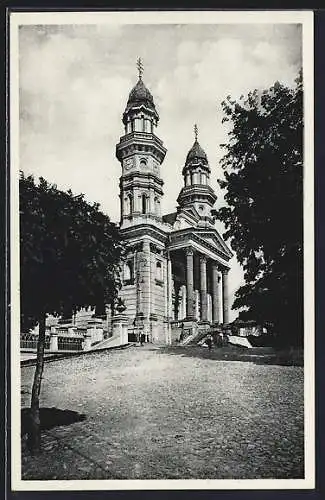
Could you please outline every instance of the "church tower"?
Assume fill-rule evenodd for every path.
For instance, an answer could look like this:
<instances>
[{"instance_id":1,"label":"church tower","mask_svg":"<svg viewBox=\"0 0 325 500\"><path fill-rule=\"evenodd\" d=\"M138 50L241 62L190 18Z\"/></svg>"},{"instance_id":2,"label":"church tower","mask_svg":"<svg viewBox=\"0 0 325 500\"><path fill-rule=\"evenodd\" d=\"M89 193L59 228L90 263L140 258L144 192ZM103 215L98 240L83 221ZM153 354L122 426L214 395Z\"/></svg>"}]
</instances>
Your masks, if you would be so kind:
<instances>
[{"instance_id":1,"label":"church tower","mask_svg":"<svg viewBox=\"0 0 325 500\"><path fill-rule=\"evenodd\" d=\"M123 265L122 280L122 287L119 294L125 305L130 338L134 338L134 331L142 331L148 340L166 342L166 333L164 327L167 306L165 300L167 289L166 281L167 273L166 244L168 237L161 212L161 203L163 195L163 181L161 177L161 166L167 151L155 133L159 118L152 95L143 82L143 68L140 58L138 64L139 77L137 83L130 92L122 120L124 125L124 133L116 147L116 155L122 167L122 173L120 179L120 233L124 241L126 258Z\"/></svg>"},{"instance_id":2,"label":"church tower","mask_svg":"<svg viewBox=\"0 0 325 500\"><path fill-rule=\"evenodd\" d=\"M161 140L154 134L159 120L152 95L145 85L142 78L143 68L140 58L138 64L139 77L138 81L130 93L123 116L124 133L116 147L116 155L122 166L122 174L120 178L120 229L140 224L158 222L162 220L161 211L161 201L163 194L163 183L160 170L161 165L165 157L166 151Z\"/></svg>"},{"instance_id":3,"label":"church tower","mask_svg":"<svg viewBox=\"0 0 325 500\"><path fill-rule=\"evenodd\" d=\"M211 171L209 165L206 153L200 145L198 141L198 128L196 124L194 127L195 141L188 153L186 159L182 172L184 183L177 200L178 204L178 212L196 218L198 226L206 227L211 225L214 226L214 219L211 212L217 198L216 194L210 185L210 175Z\"/></svg>"}]
</instances>

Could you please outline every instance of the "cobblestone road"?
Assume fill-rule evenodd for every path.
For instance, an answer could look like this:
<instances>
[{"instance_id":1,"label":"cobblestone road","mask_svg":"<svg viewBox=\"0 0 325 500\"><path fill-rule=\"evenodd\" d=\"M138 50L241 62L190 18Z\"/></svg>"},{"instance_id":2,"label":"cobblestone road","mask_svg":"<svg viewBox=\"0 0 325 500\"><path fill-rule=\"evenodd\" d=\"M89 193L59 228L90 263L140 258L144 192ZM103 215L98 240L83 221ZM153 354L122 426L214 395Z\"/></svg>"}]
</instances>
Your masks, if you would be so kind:
<instances>
[{"instance_id":1,"label":"cobblestone road","mask_svg":"<svg viewBox=\"0 0 325 500\"><path fill-rule=\"evenodd\" d=\"M43 433L43 452L39 457L31 458L23 445L22 464L22 479L126 479L213 478L303 478L303 367L266 365L239 361L220 361L197 355L199 348L173 350L132 347L126 350L103 352L47 363L45 367L41 398L41 406L73 410L86 414L86 420L64 427L57 427ZM29 405L30 391L34 367L22 367L22 407Z\"/></svg>"}]
</instances>

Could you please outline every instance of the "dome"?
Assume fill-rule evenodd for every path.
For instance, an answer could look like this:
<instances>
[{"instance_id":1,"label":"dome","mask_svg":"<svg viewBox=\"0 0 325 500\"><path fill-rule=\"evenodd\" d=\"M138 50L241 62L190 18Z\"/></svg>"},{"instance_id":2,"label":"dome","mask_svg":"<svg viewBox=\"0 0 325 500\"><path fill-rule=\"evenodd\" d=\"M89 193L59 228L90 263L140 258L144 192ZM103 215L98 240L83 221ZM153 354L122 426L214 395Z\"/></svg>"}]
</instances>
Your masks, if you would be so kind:
<instances>
[{"instance_id":1,"label":"dome","mask_svg":"<svg viewBox=\"0 0 325 500\"><path fill-rule=\"evenodd\" d=\"M134 107L139 107L140 105L144 105L156 113L154 101L152 95L143 82L140 77L137 83L131 91L129 95L125 112L126 113Z\"/></svg>"},{"instance_id":2,"label":"dome","mask_svg":"<svg viewBox=\"0 0 325 500\"><path fill-rule=\"evenodd\" d=\"M196 139L192 147L188 153L187 155L186 162L187 163L196 158L205 160L207 163L207 156L205 152Z\"/></svg>"}]
</instances>

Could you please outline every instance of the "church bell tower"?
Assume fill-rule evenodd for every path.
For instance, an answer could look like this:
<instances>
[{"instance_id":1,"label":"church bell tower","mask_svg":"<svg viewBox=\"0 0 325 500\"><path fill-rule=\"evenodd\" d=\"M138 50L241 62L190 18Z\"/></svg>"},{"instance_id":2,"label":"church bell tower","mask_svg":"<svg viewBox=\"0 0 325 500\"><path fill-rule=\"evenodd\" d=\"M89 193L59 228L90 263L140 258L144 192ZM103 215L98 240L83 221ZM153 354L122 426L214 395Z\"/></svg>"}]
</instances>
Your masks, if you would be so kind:
<instances>
[{"instance_id":1,"label":"church bell tower","mask_svg":"<svg viewBox=\"0 0 325 500\"><path fill-rule=\"evenodd\" d=\"M188 153L186 159L182 172L184 181L184 185L177 199L179 212L190 212L198 219L197 226L205 227L214 226L215 221L211 213L217 197L214 191L210 185L210 177L211 171L206 154L198 141L198 128L195 123L194 128L195 139L192 147Z\"/></svg>"},{"instance_id":2,"label":"church bell tower","mask_svg":"<svg viewBox=\"0 0 325 500\"><path fill-rule=\"evenodd\" d=\"M122 229L140 224L161 221L161 201L163 194L163 181L161 177L160 167L165 157L166 151L161 140L154 134L159 120L152 95L143 82L143 66L140 58L137 63L139 76L138 81L130 93L125 110L123 114L124 133L116 147L116 156L122 167L122 174L120 178L120 228Z\"/></svg>"}]
</instances>

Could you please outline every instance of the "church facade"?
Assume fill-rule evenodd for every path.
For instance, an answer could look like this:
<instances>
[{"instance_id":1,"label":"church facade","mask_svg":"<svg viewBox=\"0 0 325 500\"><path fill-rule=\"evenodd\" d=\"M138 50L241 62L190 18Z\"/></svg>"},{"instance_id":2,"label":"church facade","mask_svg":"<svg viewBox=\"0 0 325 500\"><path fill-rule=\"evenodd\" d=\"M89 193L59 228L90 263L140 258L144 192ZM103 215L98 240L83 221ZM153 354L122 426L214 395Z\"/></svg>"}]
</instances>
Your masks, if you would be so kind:
<instances>
[{"instance_id":1,"label":"church facade","mask_svg":"<svg viewBox=\"0 0 325 500\"><path fill-rule=\"evenodd\" d=\"M147 340L156 343L172 343L182 333L189 336L201 331L207 331L212 325L227 324L229 320L228 285L229 262L232 253L216 229L213 208L217 197L210 185L211 171L206 154L198 142L196 125L194 143L187 155L182 169L183 185L178 197L176 212L163 215L161 208L164 194L163 164L167 149L157 134L159 118L152 95L145 85L142 76L142 68L140 63L138 81L130 93L122 119L124 132L116 147L116 156L120 163L122 171L119 184L120 192L120 230L126 249L126 259L123 264L122 287L119 294L126 308L123 314L127 315L129 339L134 340L137 332L143 332Z\"/></svg>"}]
</instances>

